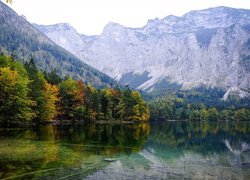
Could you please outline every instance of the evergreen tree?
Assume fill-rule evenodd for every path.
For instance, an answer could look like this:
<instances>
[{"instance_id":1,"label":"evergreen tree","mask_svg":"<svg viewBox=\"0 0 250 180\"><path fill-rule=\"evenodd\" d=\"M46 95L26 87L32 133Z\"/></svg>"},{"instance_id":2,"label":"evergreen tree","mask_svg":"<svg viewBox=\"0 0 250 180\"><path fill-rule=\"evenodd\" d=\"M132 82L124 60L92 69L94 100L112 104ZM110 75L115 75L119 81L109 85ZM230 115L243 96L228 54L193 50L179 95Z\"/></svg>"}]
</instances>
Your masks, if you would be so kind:
<instances>
[{"instance_id":1,"label":"evergreen tree","mask_svg":"<svg viewBox=\"0 0 250 180\"><path fill-rule=\"evenodd\" d=\"M57 111L56 110L56 104L58 100L58 88L55 86L48 83L44 77L43 73L39 71L36 67L33 59L31 59L30 62L25 64L25 67L29 75L31 82L29 85L30 90L31 89L30 93L30 97L32 97L32 100L37 103L35 104L37 105L33 106L33 110L36 114L36 120L39 122L48 121L52 120L55 116Z\"/></svg>"},{"instance_id":2,"label":"evergreen tree","mask_svg":"<svg viewBox=\"0 0 250 180\"><path fill-rule=\"evenodd\" d=\"M57 73L56 69L53 69L52 71L48 73L44 72L45 76L45 77L48 82L49 83L53 85L57 85L62 82L62 79L61 78Z\"/></svg>"}]
</instances>

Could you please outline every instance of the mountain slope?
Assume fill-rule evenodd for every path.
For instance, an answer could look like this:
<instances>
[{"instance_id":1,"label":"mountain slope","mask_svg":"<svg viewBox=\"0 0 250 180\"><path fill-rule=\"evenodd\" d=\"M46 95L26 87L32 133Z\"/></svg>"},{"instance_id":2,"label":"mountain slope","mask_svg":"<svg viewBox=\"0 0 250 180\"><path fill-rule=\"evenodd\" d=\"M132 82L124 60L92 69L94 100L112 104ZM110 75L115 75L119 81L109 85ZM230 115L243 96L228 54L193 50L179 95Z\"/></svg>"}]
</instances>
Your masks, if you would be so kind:
<instances>
[{"instance_id":1,"label":"mountain slope","mask_svg":"<svg viewBox=\"0 0 250 180\"><path fill-rule=\"evenodd\" d=\"M250 91L250 10L228 8L226 7L218 7L197 11L192 11L180 17L172 16L168 16L162 19L149 20L147 24L141 28L128 28L116 23L109 23L104 29L102 35L87 37L78 33L70 26L66 29L55 28L59 25L45 26L38 26L39 29L55 42L72 52L87 63L125 84L129 84L135 88L147 90L175 88L188 89L202 85L213 87L220 87L226 90L237 89L246 91ZM79 43L69 41L73 36L79 36ZM59 41L62 37L64 41Z\"/></svg>"},{"instance_id":2,"label":"mountain slope","mask_svg":"<svg viewBox=\"0 0 250 180\"><path fill-rule=\"evenodd\" d=\"M40 68L44 70L50 70L56 68L61 76L69 75L77 79L81 79L86 82L90 83L97 87L103 87L110 86L115 83L110 77L87 65L82 61L78 58L56 44L34 27L22 17L17 15L16 13L3 3L0 0L0 50L5 53L10 53L17 58L25 61L30 58L31 54L34 57L36 65Z\"/></svg>"}]
</instances>

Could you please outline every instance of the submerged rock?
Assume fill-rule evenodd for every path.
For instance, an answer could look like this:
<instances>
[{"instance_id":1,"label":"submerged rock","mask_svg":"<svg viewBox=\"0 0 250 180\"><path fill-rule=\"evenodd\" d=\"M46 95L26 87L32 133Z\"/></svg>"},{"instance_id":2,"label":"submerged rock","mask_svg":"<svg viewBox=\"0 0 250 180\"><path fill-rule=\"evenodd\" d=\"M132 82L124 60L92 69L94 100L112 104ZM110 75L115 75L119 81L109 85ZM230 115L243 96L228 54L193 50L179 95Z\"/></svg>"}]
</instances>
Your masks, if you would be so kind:
<instances>
[{"instance_id":1,"label":"submerged rock","mask_svg":"<svg viewBox=\"0 0 250 180\"><path fill-rule=\"evenodd\" d=\"M104 158L104 161L109 162L113 162L118 160L115 158Z\"/></svg>"}]
</instances>

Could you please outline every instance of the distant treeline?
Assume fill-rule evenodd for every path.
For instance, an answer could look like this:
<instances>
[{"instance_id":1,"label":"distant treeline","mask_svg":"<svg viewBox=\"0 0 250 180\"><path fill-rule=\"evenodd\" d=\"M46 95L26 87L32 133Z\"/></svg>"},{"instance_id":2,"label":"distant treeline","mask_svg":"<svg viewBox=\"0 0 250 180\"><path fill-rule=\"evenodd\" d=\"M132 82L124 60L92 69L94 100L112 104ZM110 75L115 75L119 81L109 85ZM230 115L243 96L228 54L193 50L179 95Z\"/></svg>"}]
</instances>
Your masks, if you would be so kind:
<instances>
[{"instance_id":1,"label":"distant treeline","mask_svg":"<svg viewBox=\"0 0 250 180\"><path fill-rule=\"evenodd\" d=\"M234 120L239 121L237 120L243 121L250 120L250 107L249 100L245 99L241 99L233 98L226 101L219 99L216 94L216 91L213 91L213 95L206 94L206 95L195 92L192 96L192 93L187 93L187 96L179 95L178 93L170 95L161 96L160 98L156 98L149 100L149 104L151 120L170 120L168 119L181 120L185 119L194 120L208 120L212 121L223 120Z\"/></svg>"},{"instance_id":2,"label":"distant treeline","mask_svg":"<svg viewBox=\"0 0 250 180\"><path fill-rule=\"evenodd\" d=\"M80 80L76 81L66 76L63 80L57 74L55 69L48 73L39 71L36 67L33 59L23 65L19 61L15 61L12 57L1 55L0 58L0 123L23 122L31 121L40 123L56 119L65 120L81 120L85 121L106 120L137 121L147 121L149 118L149 108L138 91L131 91L128 87L122 90L118 88L114 89L107 88L102 90L96 89L90 85L86 85Z\"/></svg>"}]
</instances>

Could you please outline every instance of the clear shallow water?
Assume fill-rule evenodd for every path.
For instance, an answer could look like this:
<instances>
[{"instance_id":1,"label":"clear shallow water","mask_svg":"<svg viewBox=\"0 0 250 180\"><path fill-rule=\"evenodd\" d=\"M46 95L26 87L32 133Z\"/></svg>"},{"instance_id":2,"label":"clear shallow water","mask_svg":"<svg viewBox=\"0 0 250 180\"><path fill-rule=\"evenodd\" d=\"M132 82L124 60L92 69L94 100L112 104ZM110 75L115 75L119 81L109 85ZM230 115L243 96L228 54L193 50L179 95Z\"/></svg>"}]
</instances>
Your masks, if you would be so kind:
<instances>
[{"instance_id":1,"label":"clear shallow water","mask_svg":"<svg viewBox=\"0 0 250 180\"><path fill-rule=\"evenodd\" d=\"M184 122L168 122L164 123L143 124L135 125L105 125L95 124L80 126L45 126L37 128L0 129L0 179L92 179L94 180L99 179L250 179L250 123L244 122L235 123L219 122L198 122L194 123ZM105 158L112 158L116 161L110 162L105 161Z\"/></svg>"}]
</instances>

